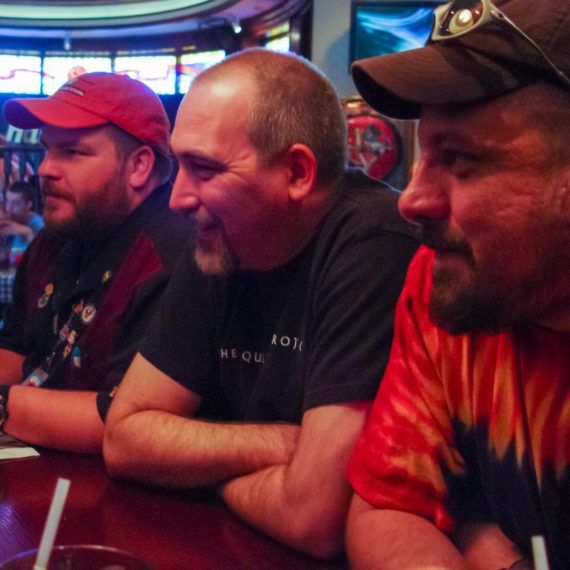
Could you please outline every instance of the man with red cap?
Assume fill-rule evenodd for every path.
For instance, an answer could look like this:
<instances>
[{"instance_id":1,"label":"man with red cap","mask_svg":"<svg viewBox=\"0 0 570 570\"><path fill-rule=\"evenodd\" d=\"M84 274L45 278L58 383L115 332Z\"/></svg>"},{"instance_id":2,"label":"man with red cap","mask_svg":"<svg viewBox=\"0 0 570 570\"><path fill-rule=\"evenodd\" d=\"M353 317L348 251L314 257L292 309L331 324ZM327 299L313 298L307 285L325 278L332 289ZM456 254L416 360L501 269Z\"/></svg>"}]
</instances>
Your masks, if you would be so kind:
<instances>
[{"instance_id":1,"label":"man with red cap","mask_svg":"<svg viewBox=\"0 0 570 570\"><path fill-rule=\"evenodd\" d=\"M379 111L400 118L419 118L420 159L412 179L399 201L400 212L417 226L425 244L411 264L397 311L395 339L389 363L370 417L349 468L349 478L356 492L349 517L348 546L353 567L385 569L462 569L497 570L501 568L567 570L570 566L570 125L570 3L566 0L458 0L437 8L431 40L424 48L360 61L353 68L354 81L364 98Z\"/></svg>"},{"instance_id":2,"label":"man with red cap","mask_svg":"<svg viewBox=\"0 0 570 570\"><path fill-rule=\"evenodd\" d=\"M109 73L87 73L70 80L48 99L13 99L3 107L8 122L20 128L42 128L41 141L47 151L38 171L43 187L45 227L26 252L17 273L13 304L6 310L0 336L0 429L29 443L68 450L98 452L101 448L104 419L114 390L135 353L146 324L155 309L171 273L182 243L188 239L189 223L168 210L168 181L171 171L169 148L169 122L161 101L147 86L126 76Z\"/></svg>"}]
</instances>

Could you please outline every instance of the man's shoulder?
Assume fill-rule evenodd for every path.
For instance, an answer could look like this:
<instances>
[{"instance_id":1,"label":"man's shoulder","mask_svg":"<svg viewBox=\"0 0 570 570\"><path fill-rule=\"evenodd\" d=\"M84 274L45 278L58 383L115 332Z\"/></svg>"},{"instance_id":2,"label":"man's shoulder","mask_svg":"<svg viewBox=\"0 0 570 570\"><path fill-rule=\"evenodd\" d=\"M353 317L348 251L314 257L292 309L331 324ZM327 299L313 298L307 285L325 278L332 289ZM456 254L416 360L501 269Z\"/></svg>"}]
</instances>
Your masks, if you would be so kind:
<instances>
[{"instance_id":1,"label":"man's shoulder","mask_svg":"<svg viewBox=\"0 0 570 570\"><path fill-rule=\"evenodd\" d=\"M161 257L165 257L167 260L177 258L180 253L189 242L193 234L193 223L185 216L169 209L169 191L164 188L159 188L140 206L133 224L138 230L139 235L145 234L151 241Z\"/></svg>"},{"instance_id":2,"label":"man's shoulder","mask_svg":"<svg viewBox=\"0 0 570 570\"><path fill-rule=\"evenodd\" d=\"M155 189L151 195L137 208L137 215L142 226L159 234L175 234L181 232L187 232L192 225L192 223L187 216L172 211L169 206L170 192L169 186L163 186Z\"/></svg>"},{"instance_id":3,"label":"man's shoulder","mask_svg":"<svg viewBox=\"0 0 570 570\"><path fill-rule=\"evenodd\" d=\"M418 294L425 300L429 299L432 287L432 272L435 259L435 252L422 244L416 253L410 264L406 279L406 287Z\"/></svg>"},{"instance_id":4,"label":"man's shoulder","mask_svg":"<svg viewBox=\"0 0 570 570\"><path fill-rule=\"evenodd\" d=\"M338 200L329 215L329 222L339 222L344 225L349 224L363 232L375 233L379 232L396 233L416 239L415 229L403 219L398 210L398 201L400 193L385 182L374 180L358 169L349 169L345 174L342 181Z\"/></svg>"}]
</instances>

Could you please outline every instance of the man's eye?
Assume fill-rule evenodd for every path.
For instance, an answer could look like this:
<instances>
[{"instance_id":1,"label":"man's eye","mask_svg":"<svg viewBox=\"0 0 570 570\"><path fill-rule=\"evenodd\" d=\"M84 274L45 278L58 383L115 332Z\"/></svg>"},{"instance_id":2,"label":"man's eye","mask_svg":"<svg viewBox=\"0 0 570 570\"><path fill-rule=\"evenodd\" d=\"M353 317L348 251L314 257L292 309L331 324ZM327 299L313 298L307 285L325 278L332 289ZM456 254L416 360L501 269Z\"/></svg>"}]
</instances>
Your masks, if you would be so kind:
<instances>
[{"instance_id":1,"label":"man's eye","mask_svg":"<svg viewBox=\"0 0 570 570\"><path fill-rule=\"evenodd\" d=\"M191 167L192 173L200 179L205 181L209 180L221 171L221 169L217 167L211 165L197 164L192 164Z\"/></svg>"},{"instance_id":2,"label":"man's eye","mask_svg":"<svg viewBox=\"0 0 570 570\"><path fill-rule=\"evenodd\" d=\"M441 156L441 160L444 166L448 168L453 168L460 169L474 166L476 162L476 157L473 155L461 150L453 149L442 150Z\"/></svg>"}]
</instances>

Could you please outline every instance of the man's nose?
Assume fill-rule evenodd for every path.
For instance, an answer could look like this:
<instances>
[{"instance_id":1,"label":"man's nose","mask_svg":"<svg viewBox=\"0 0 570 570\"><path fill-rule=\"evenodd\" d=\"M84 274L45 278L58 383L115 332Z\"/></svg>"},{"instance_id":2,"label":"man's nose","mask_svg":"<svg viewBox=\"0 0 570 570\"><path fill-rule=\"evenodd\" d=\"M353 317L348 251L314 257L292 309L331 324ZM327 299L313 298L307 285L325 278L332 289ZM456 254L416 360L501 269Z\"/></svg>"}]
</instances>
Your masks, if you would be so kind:
<instances>
[{"instance_id":1,"label":"man's nose","mask_svg":"<svg viewBox=\"0 0 570 570\"><path fill-rule=\"evenodd\" d=\"M200 199L198 189L196 184L192 177L180 169L176 177L171 193L169 205L171 210L183 212L196 209L200 204Z\"/></svg>"},{"instance_id":2,"label":"man's nose","mask_svg":"<svg viewBox=\"0 0 570 570\"><path fill-rule=\"evenodd\" d=\"M410 222L416 224L421 224L425 221L430 221L444 219L450 215L450 207L448 193L442 176L425 165L420 161L408 185L400 197L398 205L401 215Z\"/></svg>"},{"instance_id":3,"label":"man's nose","mask_svg":"<svg viewBox=\"0 0 570 570\"><path fill-rule=\"evenodd\" d=\"M59 177L59 169L55 160L47 152L43 159L38 168L38 175L42 178L55 178Z\"/></svg>"}]
</instances>

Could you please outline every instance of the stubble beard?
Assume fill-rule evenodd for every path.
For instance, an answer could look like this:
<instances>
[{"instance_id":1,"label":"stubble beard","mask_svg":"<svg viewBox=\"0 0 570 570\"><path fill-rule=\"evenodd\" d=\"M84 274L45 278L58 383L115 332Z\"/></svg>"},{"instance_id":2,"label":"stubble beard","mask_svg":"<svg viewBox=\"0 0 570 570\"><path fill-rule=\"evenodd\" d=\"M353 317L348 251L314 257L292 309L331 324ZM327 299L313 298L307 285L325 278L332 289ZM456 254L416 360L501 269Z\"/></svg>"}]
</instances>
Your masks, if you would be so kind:
<instances>
[{"instance_id":1,"label":"stubble beard","mask_svg":"<svg viewBox=\"0 0 570 570\"><path fill-rule=\"evenodd\" d=\"M220 276L227 275L235 271L240 267L237 258L233 253L224 234L219 234L214 241L201 240L199 236L196 238L195 259L197 265L201 272L208 275L216 275Z\"/></svg>"},{"instance_id":2,"label":"stubble beard","mask_svg":"<svg viewBox=\"0 0 570 570\"><path fill-rule=\"evenodd\" d=\"M541 247L541 254L537 255L538 262L532 273L513 278L502 270L500 259L501 252L497 252L493 266L475 260L470 246L465 242L457 242L442 240L427 231L425 243L437 251L451 250L462 256L469 271L468 278L463 271L461 275L443 263L441 267L433 267L433 287L429 305L430 317L434 323L452 334L475 333L493 334L509 328L514 328L551 318L558 308L568 302L568 296L563 285L566 281L565 276L570 269L565 266L557 250L547 245Z\"/></svg>"},{"instance_id":3,"label":"stubble beard","mask_svg":"<svg viewBox=\"0 0 570 570\"><path fill-rule=\"evenodd\" d=\"M435 324L453 334L476 333L493 333L505 327L510 319L504 315L504 308L498 298L488 295L484 288L479 286L476 273L469 283L460 283L455 272L442 268L434 271L433 276L433 287L429 305L430 317Z\"/></svg>"},{"instance_id":4,"label":"stubble beard","mask_svg":"<svg viewBox=\"0 0 570 570\"><path fill-rule=\"evenodd\" d=\"M486 271L477 264L470 244L463 239L448 235L442 229L435 226L426 226L421 229L421 240L429 247L436 250L443 258L448 253L463 260L464 270L459 273L452 267L446 267L444 258L440 267L435 266L433 272L433 284L429 306L430 319L438 326L452 334L477 333L493 333L513 324L519 320L513 310L512 297L508 294L513 291L504 285L503 278Z\"/></svg>"}]
</instances>

